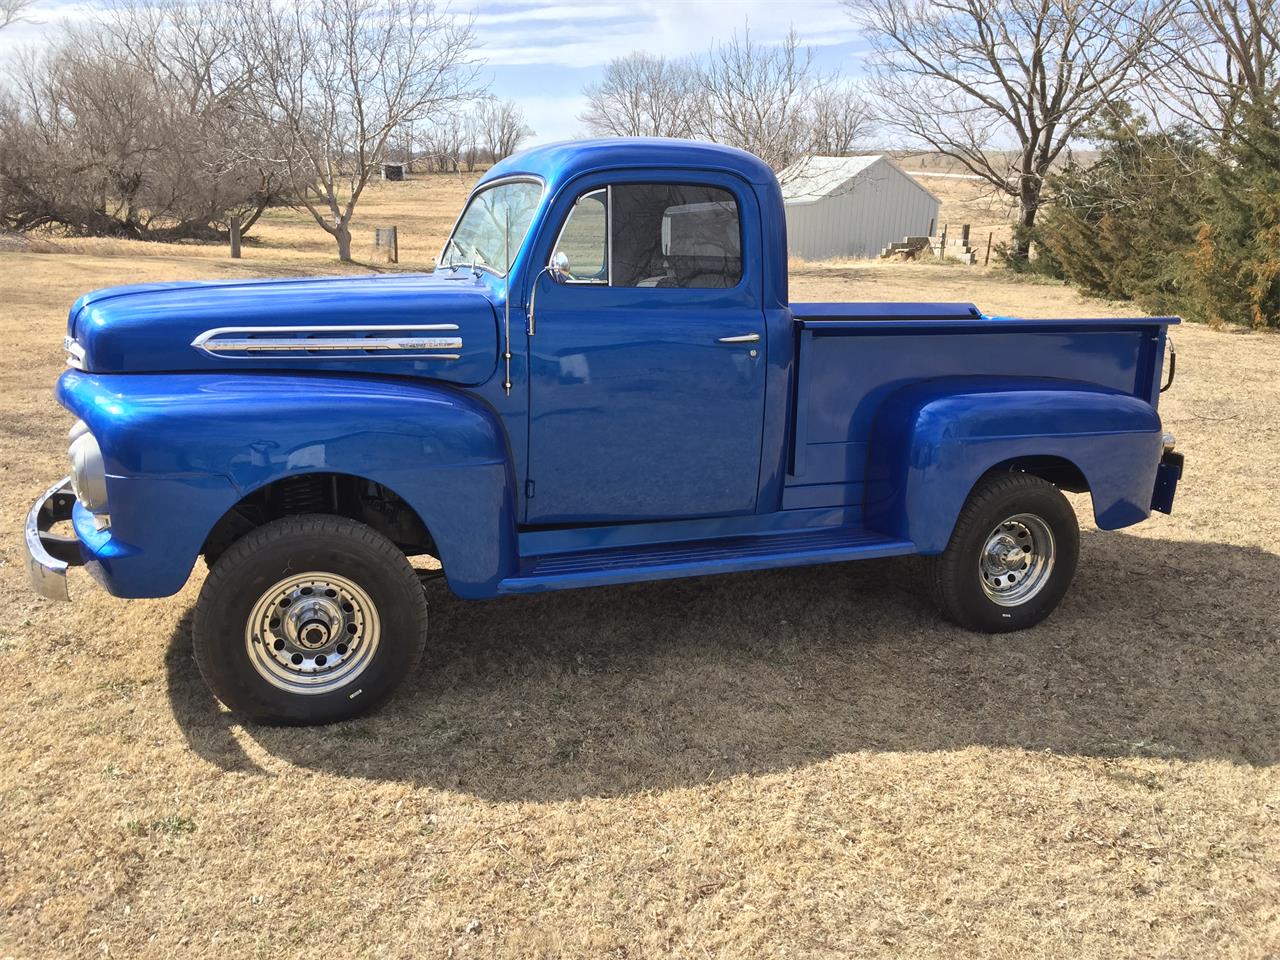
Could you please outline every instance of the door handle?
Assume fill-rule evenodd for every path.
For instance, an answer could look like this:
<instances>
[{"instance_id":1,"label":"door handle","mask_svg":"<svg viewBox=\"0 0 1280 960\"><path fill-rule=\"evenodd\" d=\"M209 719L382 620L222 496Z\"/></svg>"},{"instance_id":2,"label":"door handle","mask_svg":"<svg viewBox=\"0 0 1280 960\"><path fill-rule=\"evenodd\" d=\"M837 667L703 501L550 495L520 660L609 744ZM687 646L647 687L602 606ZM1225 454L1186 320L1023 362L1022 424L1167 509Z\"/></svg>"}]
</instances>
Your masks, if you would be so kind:
<instances>
[{"instance_id":1,"label":"door handle","mask_svg":"<svg viewBox=\"0 0 1280 960\"><path fill-rule=\"evenodd\" d=\"M758 333L752 333L743 335L720 337L717 342L726 344L749 343L754 343L759 342L761 338Z\"/></svg>"}]
</instances>

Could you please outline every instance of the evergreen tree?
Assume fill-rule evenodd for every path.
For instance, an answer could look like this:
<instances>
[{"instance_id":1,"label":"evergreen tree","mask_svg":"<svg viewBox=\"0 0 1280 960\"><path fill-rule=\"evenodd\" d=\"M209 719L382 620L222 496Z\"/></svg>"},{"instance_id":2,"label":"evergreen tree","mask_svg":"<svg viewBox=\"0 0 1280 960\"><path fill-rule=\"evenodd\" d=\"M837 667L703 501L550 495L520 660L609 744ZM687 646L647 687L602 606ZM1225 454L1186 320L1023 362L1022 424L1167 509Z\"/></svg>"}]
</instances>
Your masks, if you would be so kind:
<instances>
[{"instance_id":1,"label":"evergreen tree","mask_svg":"<svg viewBox=\"0 0 1280 960\"><path fill-rule=\"evenodd\" d=\"M1223 144L1209 184L1204 220L1189 256L1191 282L1189 291L1201 312L1210 322L1250 324L1256 327L1280 327L1280 104L1275 97L1245 105L1228 141Z\"/></svg>"},{"instance_id":2,"label":"evergreen tree","mask_svg":"<svg viewBox=\"0 0 1280 960\"><path fill-rule=\"evenodd\" d=\"M1044 269L1100 296L1134 300L1147 310L1206 322L1280 327L1280 94L1242 102L1238 115L1215 143L1205 143L1188 126L1154 134L1124 105L1112 107L1089 139L1101 149L1097 163L1087 167L1072 164L1050 181L1053 203L1036 230Z\"/></svg>"},{"instance_id":3,"label":"evergreen tree","mask_svg":"<svg viewBox=\"0 0 1280 960\"><path fill-rule=\"evenodd\" d=\"M1100 148L1097 162L1087 167L1073 163L1050 180L1053 202L1038 227L1037 238L1044 267L1090 292L1115 299L1133 299L1154 312L1189 312L1184 300L1187 277L1186 254L1196 242L1207 188L1208 156L1201 141L1187 128L1152 134L1126 104L1114 104L1108 110L1102 123L1089 132L1089 140Z\"/></svg>"}]
</instances>

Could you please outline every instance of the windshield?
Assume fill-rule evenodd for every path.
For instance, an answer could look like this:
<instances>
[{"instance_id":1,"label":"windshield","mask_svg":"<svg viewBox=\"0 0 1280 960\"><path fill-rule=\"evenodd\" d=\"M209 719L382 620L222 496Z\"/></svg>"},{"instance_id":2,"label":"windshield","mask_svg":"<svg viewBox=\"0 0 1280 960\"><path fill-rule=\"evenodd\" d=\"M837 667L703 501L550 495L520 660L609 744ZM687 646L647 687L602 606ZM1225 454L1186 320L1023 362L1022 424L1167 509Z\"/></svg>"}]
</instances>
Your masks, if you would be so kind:
<instances>
[{"instance_id":1,"label":"windshield","mask_svg":"<svg viewBox=\"0 0 1280 960\"><path fill-rule=\"evenodd\" d=\"M441 255L441 265L450 268L473 264L501 276L506 275L529 229L543 190L542 183L521 180L501 183L478 192L470 200Z\"/></svg>"}]
</instances>

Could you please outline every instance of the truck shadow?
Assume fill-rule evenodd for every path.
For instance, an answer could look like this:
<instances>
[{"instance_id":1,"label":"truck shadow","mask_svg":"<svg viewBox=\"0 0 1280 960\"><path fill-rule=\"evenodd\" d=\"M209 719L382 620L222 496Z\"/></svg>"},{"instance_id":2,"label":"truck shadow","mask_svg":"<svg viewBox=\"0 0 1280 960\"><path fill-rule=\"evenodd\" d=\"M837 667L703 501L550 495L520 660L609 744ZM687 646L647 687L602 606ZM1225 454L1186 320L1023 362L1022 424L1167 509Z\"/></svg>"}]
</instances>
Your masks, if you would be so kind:
<instances>
[{"instance_id":1,"label":"truck shadow","mask_svg":"<svg viewBox=\"0 0 1280 960\"><path fill-rule=\"evenodd\" d=\"M465 603L432 586L432 640L423 666L393 701L371 717L319 729L247 728L247 733L268 755L334 774L428 785L497 800L553 800L657 790L780 770L856 751L942 751L975 747L1010 747L1072 756L1145 757L1271 765L1280 754L1280 614L1276 600L1280 557L1258 549L1089 532L1074 589L1053 619L1035 630L1002 637L973 636L940 621L922 595L918 560L859 563L513 598L487 603ZM168 687L173 712L194 751L226 770L254 767L231 731L235 722L207 693L190 658L189 624L183 622L168 644Z\"/></svg>"}]
</instances>

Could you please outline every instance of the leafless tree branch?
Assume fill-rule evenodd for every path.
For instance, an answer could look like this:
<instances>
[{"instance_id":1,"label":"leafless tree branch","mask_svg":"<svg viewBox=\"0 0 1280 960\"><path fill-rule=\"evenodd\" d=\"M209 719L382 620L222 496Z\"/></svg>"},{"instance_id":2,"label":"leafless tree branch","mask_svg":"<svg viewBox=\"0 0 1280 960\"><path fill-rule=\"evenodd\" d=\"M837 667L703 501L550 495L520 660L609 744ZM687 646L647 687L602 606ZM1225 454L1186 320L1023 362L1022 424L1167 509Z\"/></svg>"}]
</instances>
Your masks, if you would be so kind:
<instances>
[{"instance_id":1,"label":"leafless tree branch","mask_svg":"<svg viewBox=\"0 0 1280 960\"><path fill-rule=\"evenodd\" d=\"M24 53L15 67L9 96L0 108L0 219L14 227L56 226L74 232L167 238L216 236L235 215L247 231L269 204L281 201L281 186L273 166L242 160L243 147L262 138L237 108L243 78L231 64L233 42L228 7L215 4L190 6L164 0L156 4L121 2L103 11L93 25L59 34L43 50Z\"/></svg>"},{"instance_id":2,"label":"leafless tree branch","mask_svg":"<svg viewBox=\"0 0 1280 960\"><path fill-rule=\"evenodd\" d=\"M694 134L699 107L696 98L696 66L692 60L672 60L642 52L634 52L607 64L603 80L584 89L589 104L579 118L589 132L599 136L689 137Z\"/></svg>"},{"instance_id":3,"label":"leafless tree branch","mask_svg":"<svg viewBox=\"0 0 1280 960\"><path fill-rule=\"evenodd\" d=\"M1031 228L1042 202L1043 185L1050 169L1084 127L1110 105L1126 98L1160 66L1150 56L1172 13L1161 0L844 0L846 8L872 43L873 91L882 121L914 142L928 145L1019 201L1021 226ZM1026 258L1029 241L1023 236L1014 255Z\"/></svg>"},{"instance_id":4,"label":"leafless tree branch","mask_svg":"<svg viewBox=\"0 0 1280 960\"><path fill-rule=\"evenodd\" d=\"M350 260L350 222L362 194L396 132L415 123L426 122L479 95L472 22L459 19L430 0L305 0L282 7L267 0L250 0L240 8L240 52L250 66L244 100L247 112L267 133L268 157L285 169L295 197L322 228L336 239L340 260Z\"/></svg>"},{"instance_id":5,"label":"leafless tree branch","mask_svg":"<svg viewBox=\"0 0 1280 960\"><path fill-rule=\"evenodd\" d=\"M34 0L0 0L0 29L27 19L26 13L33 4Z\"/></svg>"},{"instance_id":6,"label":"leafless tree branch","mask_svg":"<svg viewBox=\"0 0 1280 960\"><path fill-rule=\"evenodd\" d=\"M601 81L584 89L589 105L579 119L594 135L697 137L736 146L757 154L777 171L808 154L840 155L853 151L871 130L871 117L859 92L836 76L818 71L811 51L802 47L794 30L778 45L758 43L746 28L712 47L704 57L672 61L638 52L610 62Z\"/></svg>"},{"instance_id":7,"label":"leafless tree branch","mask_svg":"<svg viewBox=\"0 0 1280 960\"><path fill-rule=\"evenodd\" d=\"M1177 0L1169 29L1157 36L1158 59L1165 64L1145 101L1154 116L1170 113L1218 141L1228 139L1240 122L1243 106L1280 100L1280 7L1272 0Z\"/></svg>"}]
</instances>

